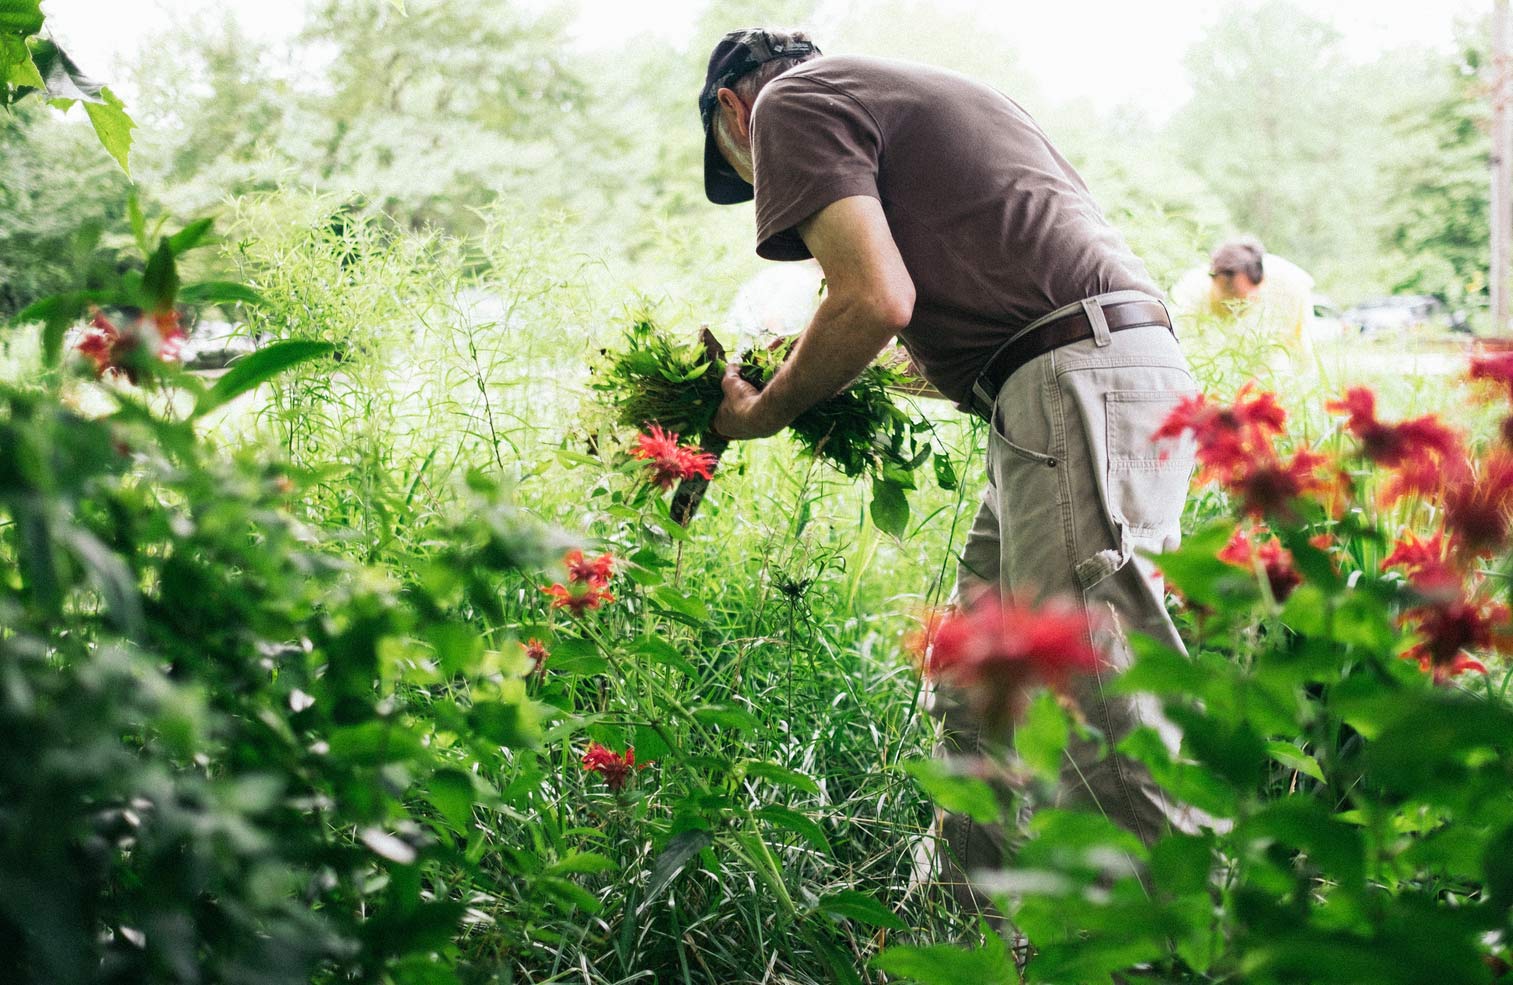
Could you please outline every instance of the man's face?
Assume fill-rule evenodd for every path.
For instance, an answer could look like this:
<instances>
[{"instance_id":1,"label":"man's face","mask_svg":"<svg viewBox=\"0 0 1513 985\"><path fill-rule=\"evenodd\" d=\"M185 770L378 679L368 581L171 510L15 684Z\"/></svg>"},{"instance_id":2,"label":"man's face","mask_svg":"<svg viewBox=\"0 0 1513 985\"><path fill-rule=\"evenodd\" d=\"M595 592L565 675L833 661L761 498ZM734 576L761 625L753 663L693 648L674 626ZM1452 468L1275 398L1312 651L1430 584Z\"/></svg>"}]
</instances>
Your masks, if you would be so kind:
<instances>
[{"instance_id":1,"label":"man's face","mask_svg":"<svg viewBox=\"0 0 1513 985\"><path fill-rule=\"evenodd\" d=\"M1255 297L1259 289L1258 285L1244 272L1233 272L1219 271L1211 275L1214 295L1217 300L1247 300Z\"/></svg>"},{"instance_id":2,"label":"man's face","mask_svg":"<svg viewBox=\"0 0 1513 985\"><path fill-rule=\"evenodd\" d=\"M715 125L716 144L722 155L740 177L748 183L754 184L754 168L750 137L750 108L733 89L723 88L717 92L720 118Z\"/></svg>"}]
</instances>

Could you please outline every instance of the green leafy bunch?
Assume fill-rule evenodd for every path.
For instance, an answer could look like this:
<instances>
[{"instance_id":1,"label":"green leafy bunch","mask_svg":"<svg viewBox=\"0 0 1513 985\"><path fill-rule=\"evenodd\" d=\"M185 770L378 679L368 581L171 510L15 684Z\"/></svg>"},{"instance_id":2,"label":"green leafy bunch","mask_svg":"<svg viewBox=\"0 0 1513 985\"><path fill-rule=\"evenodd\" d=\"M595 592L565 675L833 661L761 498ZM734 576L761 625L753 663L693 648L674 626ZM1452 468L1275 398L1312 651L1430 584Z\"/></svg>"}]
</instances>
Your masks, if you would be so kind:
<instances>
[{"instance_id":1,"label":"green leafy bunch","mask_svg":"<svg viewBox=\"0 0 1513 985\"><path fill-rule=\"evenodd\" d=\"M640 429L655 423L671 432L690 437L706 435L723 398L719 366L698 339L679 344L643 316L626 333L626 348L608 355L601 380L594 385L613 407L618 422L625 426Z\"/></svg>"},{"instance_id":2,"label":"green leafy bunch","mask_svg":"<svg viewBox=\"0 0 1513 985\"><path fill-rule=\"evenodd\" d=\"M909 382L907 376L882 364L873 364L843 391L809 408L790 425L790 430L805 452L830 464L844 475L855 478L867 473L911 472L929 456L928 446L921 453L916 446L911 419L894 401L892 390ZM748 350L743 356L742 377L758 389L765 387L791 352L793 341L789 339L772 348Z\"/></svg>"}]
</instances>

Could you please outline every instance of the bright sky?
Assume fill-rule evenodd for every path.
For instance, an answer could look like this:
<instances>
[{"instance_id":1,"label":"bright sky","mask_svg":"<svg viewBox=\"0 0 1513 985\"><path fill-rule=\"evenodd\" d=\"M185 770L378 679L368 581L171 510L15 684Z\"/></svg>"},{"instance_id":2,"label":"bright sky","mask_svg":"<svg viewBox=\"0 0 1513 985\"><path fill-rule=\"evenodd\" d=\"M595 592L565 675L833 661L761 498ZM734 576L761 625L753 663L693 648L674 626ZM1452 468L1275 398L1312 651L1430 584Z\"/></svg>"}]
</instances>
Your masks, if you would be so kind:
<instances>
[{"instance_id":1,"label":"bright sky","mask_svg":"<svg viewBox=\"0 0 1513 985\"><path fill-rule=\"evenodd\" d=\"M937 0L937 6L974 10L1001 35L992 41L1015 53L1021 65L1044 83L1045 91L1071 99L1085 98L1105 111L1133 105L1163 119L1184 102L1187 94L1181 56L1231 3L1202 0ZM121 78L120 67L153 43L154 34L177 14L234 12L246 29L267 41L293 33L300 25L306 0L43 0L51 28L88 74L107 80ZM1492 8L1490 0L1307 0L1302 5L1314 15L1331 20L1344 35L1350 51L1362 58L1382 49L1415 42L1448 44L1456 21ZM580 13L573 32L583 48L611 47L640 30L663 38L674 48L684 49L705 0L577 0ZM868 0L824 0L813 28L823 45L826 24L838 21L851 5L865 5ZM751 22L760 22L763 4L751 3Z\"/></svg>"}]
</instances>

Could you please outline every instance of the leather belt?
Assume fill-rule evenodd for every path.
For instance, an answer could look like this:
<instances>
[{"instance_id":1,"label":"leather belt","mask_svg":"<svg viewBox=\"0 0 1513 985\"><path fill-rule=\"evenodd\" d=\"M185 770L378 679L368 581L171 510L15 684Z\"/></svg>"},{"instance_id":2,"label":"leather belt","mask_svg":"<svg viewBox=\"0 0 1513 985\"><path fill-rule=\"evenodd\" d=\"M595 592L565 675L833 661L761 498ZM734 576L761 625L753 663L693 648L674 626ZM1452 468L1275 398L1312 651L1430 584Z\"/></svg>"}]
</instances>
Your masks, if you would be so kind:
<instances>
[{"instance_id":1,"label":"leather belt","mask_svg":"<svg viewBox=\"0 0 1513 985\"><path fill-rule=\"evenodd\" d=\"M1000 389L1013 373L1038 356L1070 344L1096 338L1095 320L1101 320L1109 333L1154 325L1162 325L1176 334L1165 304L1156 298L1134 292L1121 292L1089 299L1056 311L1020 331L992 355L974 383L965 408L991 422L993 405Z\"/></svg>"}]
</instances>

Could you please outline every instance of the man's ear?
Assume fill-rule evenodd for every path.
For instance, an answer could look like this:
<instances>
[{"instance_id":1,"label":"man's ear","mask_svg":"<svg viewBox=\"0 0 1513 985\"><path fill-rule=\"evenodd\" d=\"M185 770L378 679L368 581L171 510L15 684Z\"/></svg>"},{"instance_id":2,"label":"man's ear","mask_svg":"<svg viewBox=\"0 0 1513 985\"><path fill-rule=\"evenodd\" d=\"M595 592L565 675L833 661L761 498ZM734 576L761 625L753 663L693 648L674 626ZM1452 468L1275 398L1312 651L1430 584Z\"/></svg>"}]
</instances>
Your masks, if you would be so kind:
<instances>
[{"instance_id":1,"label":"man's ear","mask_svg":"<svg viewBox=\"0 0 1513 985\"><path fill-rule=\"evenodd\" d=\"M720 88L717 92L716 96L722 111L730 125L731 132L744 141L750 141L750 109L736 92L729 88Z\"/></svg>"}]
</instances>

